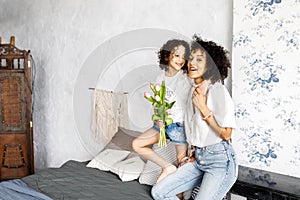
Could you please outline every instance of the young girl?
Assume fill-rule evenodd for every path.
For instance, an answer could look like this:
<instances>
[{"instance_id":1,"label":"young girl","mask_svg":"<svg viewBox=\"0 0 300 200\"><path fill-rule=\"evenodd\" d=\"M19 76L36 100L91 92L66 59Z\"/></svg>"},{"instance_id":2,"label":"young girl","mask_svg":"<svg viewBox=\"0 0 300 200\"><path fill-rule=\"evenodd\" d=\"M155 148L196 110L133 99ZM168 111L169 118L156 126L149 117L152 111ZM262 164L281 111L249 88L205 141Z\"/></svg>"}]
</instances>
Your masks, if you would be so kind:
<instances>
[{"instance_id":1,"label":"young girl","mask_svg":"<svg viewBox=\"0 0 300 200\"><path fill-rule=\"evenodd\" d=\"M235 182L237 178L237 164L234 150L231 143L232 130L236 127L234 112L234 105L229 93L224 85L224 79L227 77L230 64L228 57L228 52L222 47L211 41L206 41L197 36L195 36L191 46L191 53L188 64L188 76L194 79L194 86L191 90L188 100L185 121L186 134L188 143L195 148L195 161L187 163L181 167L174 173L167 177L152 188L152 195L155 200L173 199L177 199L176 194L193 188L200 185L199 190L194 198L197 200L219 200L223 198Z\"/></svg>"},{"instance_id":2,"label":"young girl","mask_svg":"<svg viewBox=\"0 0 300 200\"><path fill-rule=\"evenodd\" d=\"M184 114L185 106L187 101L188 93L191 87L191 83L188 77L184 74L187 70L187 57L190 52L188 43L182 40L173 39L166 42L162 47L158 53L159 62L160 68L165 71L157 77L156 82L161 83L164 79L166 87L166 101L171 102L176 101L171 110L171 117L174 122L166 127L166 136L171 142L175 143L178 163L185 157L187 148L183 122L184 120ZM159 142L160 133L159 127L164 125L160 122L156 121L153 126L135 139L132 143L133 149L140 155L162 167L162 172L157 180L157 184L159 182L168 175L174 173L177 169L177 167L166 161L148 146Z\"/></svg>"}]
</instances>

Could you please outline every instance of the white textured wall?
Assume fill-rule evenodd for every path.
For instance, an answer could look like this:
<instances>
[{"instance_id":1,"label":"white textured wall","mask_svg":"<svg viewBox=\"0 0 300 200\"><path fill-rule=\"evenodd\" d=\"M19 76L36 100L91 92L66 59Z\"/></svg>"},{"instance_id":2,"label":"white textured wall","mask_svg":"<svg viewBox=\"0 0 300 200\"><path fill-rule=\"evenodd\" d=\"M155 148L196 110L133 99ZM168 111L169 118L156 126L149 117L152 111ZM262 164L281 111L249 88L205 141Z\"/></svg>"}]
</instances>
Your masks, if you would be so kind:
<instances>
[{"instance_id":1,"label":"white textured wall","mask_svg":"<svg viewBox=\"0 0 300 200\"><path fill-rule=\"evenodd\" d=\"M224 0L209 1L205 0L191 0L187 1L181 0L154 0L150 1L144 0L62 0L58 1L50 0L0 0L0 35L4 43L8 42L11 35L16 36L16 46L23 49L31 49L36 65L34 88L34 131L35 167L39 168L59 166L69 159L82 160L90 159L93 155L89 150L86 143L89 139L83 141L83 137L89 137L91 130L82 131L82 127L89 126L85 123L90 119L81 118L74 109L80 102L83 110L89 109L87 98L77 98L78 94L73 94L82 91L78 82L84 85L101 83L101 79L90 81L100 74L93 75L90 68L87 74L83 74L88 64L94 67L98 65L102 69L102 61L97 59L97 55L102 51L106 53L110 49L103 49L103 44L115 39L129 32L135 34L140 30L148 36L119 42L120 46L129 46L137 41L149 41L153 32L162 33L162 38L155 34L155 40L149 46L153 52L155 47L160 45L169 36L178 34L189 38L196 33L200 33L204 38L211 39L224 45L227 49L231 50L232 26L232 1ZM128 83L136 80L127 78ZM149 52L142 50L150 57ZM78 120L86 124L78 124ZM106 59L105 64L110 63ZM90 86L95 88L97 84Z\"/></svg>"}]
</instances>

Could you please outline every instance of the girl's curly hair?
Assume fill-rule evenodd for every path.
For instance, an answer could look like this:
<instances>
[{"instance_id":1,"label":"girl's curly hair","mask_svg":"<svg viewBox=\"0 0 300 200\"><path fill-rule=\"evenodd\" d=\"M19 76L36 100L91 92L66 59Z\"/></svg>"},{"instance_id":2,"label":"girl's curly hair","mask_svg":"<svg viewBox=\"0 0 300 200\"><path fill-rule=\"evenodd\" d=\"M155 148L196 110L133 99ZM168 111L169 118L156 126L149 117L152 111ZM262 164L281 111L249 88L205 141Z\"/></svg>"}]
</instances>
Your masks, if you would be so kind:
<instances>
[{"instance_id":1,"label":"girl's curly hair","mask_svg":"<svg viewBox=\"0 0 300 200\"><path fill-rule=\"evenodd\" d=\"M187 61L190 54L190 49L189 45L186 41L177 39L171 39L173 40L168 40L160 49L158 53L159 65L161 69L167 71L169 67L168 65L169 63L170 54L174 52L175 48L181 45L185 48L185 55L184 60L185 58L185 63L183 67L181 69L185 72L187 72Z\"/></svg>"},{"instance_id":2,"label":"girl's curly hair","mask_svg":"<svg viewBox=\"0 0 300 200\"><path fill-rule=\"evenodd\" d=\"M207 41L203 40L200 36L194 35L193 40L191 44L191 51L198 50L196 49L200 49L205 52L206 52L207 64L207 70L203 76L201 76L205 79L210 79L212 83L214 83L220 80L224 85L224 79L227 78L228 74L228 69L232 67L231 66L229 59L229 52L223 47L219 45L212 41Z\"/></svg>"}]
</instances>

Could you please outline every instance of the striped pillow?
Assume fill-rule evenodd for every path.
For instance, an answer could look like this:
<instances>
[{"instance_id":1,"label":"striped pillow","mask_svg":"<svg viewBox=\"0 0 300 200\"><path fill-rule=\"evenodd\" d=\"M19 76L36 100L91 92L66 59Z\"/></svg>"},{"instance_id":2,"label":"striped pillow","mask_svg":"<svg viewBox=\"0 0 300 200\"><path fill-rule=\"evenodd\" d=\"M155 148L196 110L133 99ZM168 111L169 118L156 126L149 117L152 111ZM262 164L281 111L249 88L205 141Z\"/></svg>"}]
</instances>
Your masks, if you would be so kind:
<instances>
[{"instance_id":1,"label":"striped pillow","mask_svg":"<svg viewBox=\"0 0 300 200\"><path fill-rule=\"evenodd\" d=\"M154 163L148 160L139 178L139 182L142 184L150 185L154 185L156 182L162 170L161 167ZM158 147L157 144L154 144L152 148L152 149L168 162L173 164L177 166L177 159L176 155L175 144L170 142L171 141L167 140L167 146L165 147Z\"/></svg>"},{"instance_id":2,"label":"striped pillow","mask_svg":"<svg viewBox=\"0 0 300 200\"><path fill-rule=\"evenodd\" d=\"M195 199L198 192L201 186L199 185L197 186L192 190L191 197L190 199L193 200ZM227 196L224 196L222 200L227 200L231 198L228 198L230 194L229 192L225 195Z\"/></svg>"}]
</instances>

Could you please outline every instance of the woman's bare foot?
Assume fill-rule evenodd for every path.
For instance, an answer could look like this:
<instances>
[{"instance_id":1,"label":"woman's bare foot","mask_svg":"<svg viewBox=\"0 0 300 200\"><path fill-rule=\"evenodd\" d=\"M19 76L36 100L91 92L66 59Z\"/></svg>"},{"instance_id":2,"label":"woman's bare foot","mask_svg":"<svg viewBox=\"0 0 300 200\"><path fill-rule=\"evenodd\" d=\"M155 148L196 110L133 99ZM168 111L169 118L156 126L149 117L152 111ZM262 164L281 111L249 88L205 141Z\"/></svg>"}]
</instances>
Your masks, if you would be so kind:
<instances>
[{"instance_id":1,"label":"woman's bare foot","mask_svg":"<svg viewBox=\"0 0 300 200\"><path fill-rule=\"evenodd\" d=\"M168 165L167 167L163 168L162 172L158 178L156 183L158 183L167 176L175 172L176 172L177 169L176 166L172 165Z\"/></svg>"}]
</instances>

